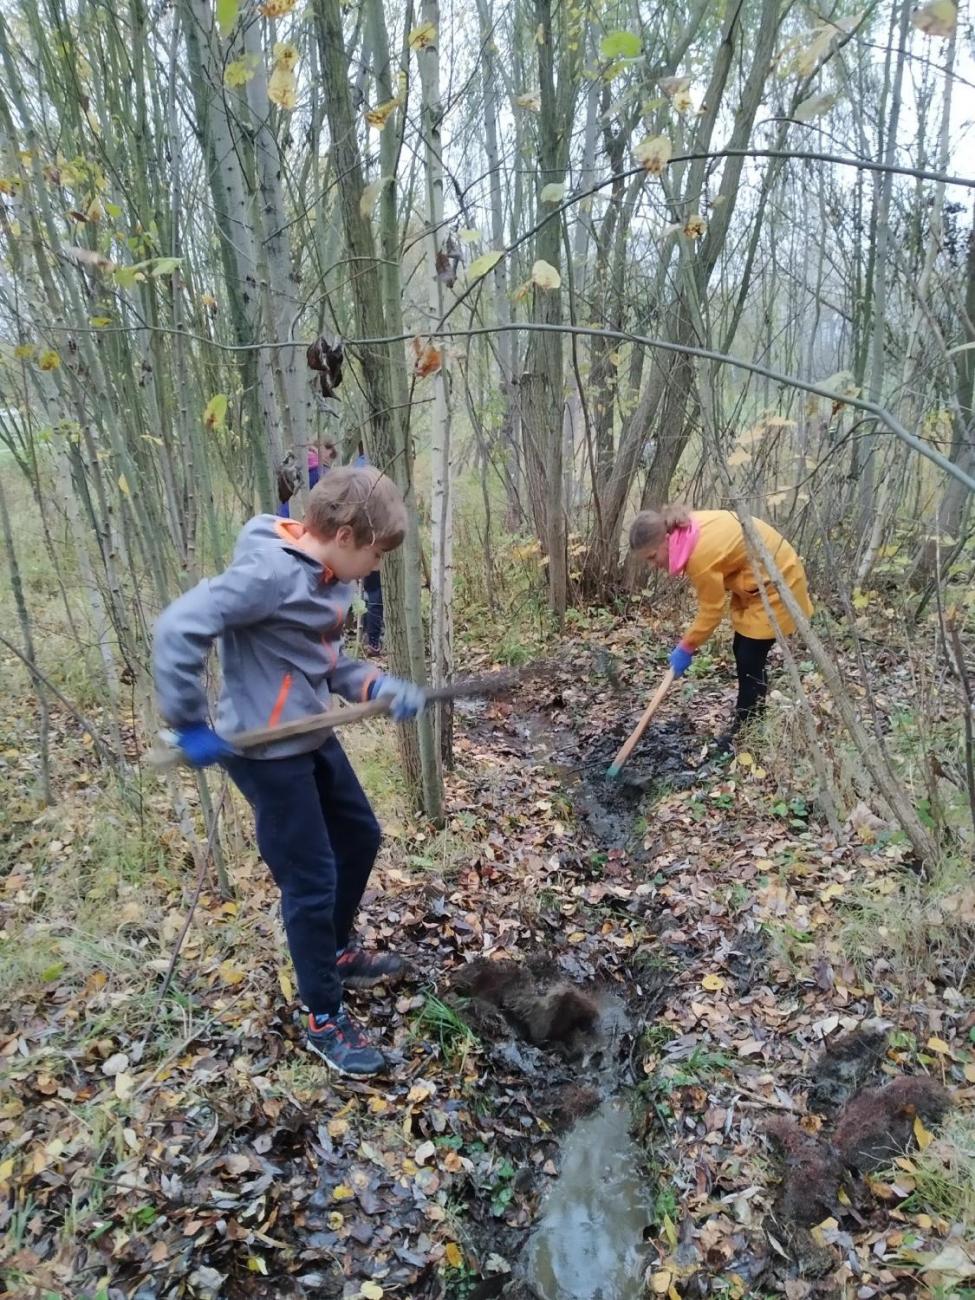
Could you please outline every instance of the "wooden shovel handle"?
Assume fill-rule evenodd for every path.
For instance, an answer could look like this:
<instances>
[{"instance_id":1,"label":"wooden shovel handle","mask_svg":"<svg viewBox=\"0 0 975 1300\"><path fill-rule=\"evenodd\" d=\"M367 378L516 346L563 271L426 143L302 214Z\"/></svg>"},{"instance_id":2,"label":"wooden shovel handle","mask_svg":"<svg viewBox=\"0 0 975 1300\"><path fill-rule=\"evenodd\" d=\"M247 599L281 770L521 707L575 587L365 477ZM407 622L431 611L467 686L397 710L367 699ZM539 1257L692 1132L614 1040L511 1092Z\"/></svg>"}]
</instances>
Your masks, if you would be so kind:
<instances>
[{"instance_id":1,"label":"wooden shovel handle","mask_svg":"<svg viewBox=\"0 0 975 1300\"><path fill-rule=\"evenodd\" d=\"M627 760L646 729L668 690L675 679L673 669L668 669L661 683L633 731L624 743L616 755L609 769L610 774L616 775Z\"/></svg>"},{"instance_id":2,"label":"wooden shovel handle","mask_svg":"<svg viewBox=\"0 0 975 1300\"><path fill-rule=\"evenodd\" d=\"M350 724L387 713L389 708L389 699L379 699L325 711L273 727L259 728L237 733L225 739L237 750L245 750L274 741ZM157 771L181 765L184 760L180 749L169 745L160 744L152 747L146 754L146 762Z\"/></svg>"}]
</instances>

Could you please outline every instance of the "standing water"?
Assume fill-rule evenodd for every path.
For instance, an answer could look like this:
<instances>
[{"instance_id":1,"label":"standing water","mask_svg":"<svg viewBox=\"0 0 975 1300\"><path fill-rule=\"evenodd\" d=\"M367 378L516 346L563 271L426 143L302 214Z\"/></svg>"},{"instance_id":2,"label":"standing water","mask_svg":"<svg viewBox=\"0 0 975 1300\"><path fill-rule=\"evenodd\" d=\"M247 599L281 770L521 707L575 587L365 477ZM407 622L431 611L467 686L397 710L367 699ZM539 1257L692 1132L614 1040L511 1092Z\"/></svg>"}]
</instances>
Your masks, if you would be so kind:
<instances>
[{"instance_id":1,"label":"standing water","mask_svg":"<svg viewBox=\"0 0 975 1300\"><path fill-rule=\"evenodd\" d=\"M563 1144L560 1175L546 1196L529 1243L526 1279L542 1300L638 1300L644 1293L643 1231L651 1221L651 1194L641 1173L638 1152L628 1132L629 1114L624 1102L611 1098L575 1126Z\"/></svg>"}]
</instances>

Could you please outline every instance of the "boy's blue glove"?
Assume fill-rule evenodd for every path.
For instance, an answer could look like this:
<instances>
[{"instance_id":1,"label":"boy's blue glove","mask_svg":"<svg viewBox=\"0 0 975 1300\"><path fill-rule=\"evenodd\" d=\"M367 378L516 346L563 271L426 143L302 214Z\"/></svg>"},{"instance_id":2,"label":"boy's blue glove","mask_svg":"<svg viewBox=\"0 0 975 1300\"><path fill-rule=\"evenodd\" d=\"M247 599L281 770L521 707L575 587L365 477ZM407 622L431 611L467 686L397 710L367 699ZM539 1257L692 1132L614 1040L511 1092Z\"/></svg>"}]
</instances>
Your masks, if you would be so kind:
<instances>
[{"instance_id":1,"label":"boy's blue glove","mask_svg":"<svg viewBox=\"0 0 975 1300\"><path fill-rule=\"evenodd\" d=\"M694 652L685 648L682 644L678 644L673 650L670 655L669 660L670 667L674 673L675 677L680 678L687 670L690 666L692 661Z\"/></svg>"},{"instance_id":2,"label":"boy's blue glove","mask_svg":"<svg viewBox=\"0 0 975 1300\"><path fill-rule=\"evenodd\" d=\"M196 767L206 767L234 754L234 749L205 723L198 723L191 726L175 730L176 741L179 748L190 764Z\"/></svg>"},{"instance_id":3,"label":"boy's blue glove","mask_svg":"<svg viewBox=\"0 0 975 1300\"><path fill-rule=\"evenodd\" d=\"M370 686L369 699L389 699L389 713L395 721L402 722L415 718L423 709L426 702L425 690L415 683L387 675L382 675Z\"/></svg>"}]
</instances>

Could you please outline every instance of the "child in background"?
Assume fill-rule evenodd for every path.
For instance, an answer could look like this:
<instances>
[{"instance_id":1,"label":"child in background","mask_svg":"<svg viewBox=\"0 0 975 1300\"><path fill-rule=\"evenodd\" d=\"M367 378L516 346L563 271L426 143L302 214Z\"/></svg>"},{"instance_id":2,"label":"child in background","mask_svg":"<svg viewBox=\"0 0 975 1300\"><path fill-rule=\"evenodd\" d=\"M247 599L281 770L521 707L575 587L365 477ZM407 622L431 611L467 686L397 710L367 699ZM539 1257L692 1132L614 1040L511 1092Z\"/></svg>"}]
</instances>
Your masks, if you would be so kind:
<instances>
[{"instance_id":1,"label":"child in background","mask_svg":"<svg viewBox=\"0 0 975 1300\"><path fill-rule=\"evenodd\" d=\"M309 447L307 451L307 462L309 489L313 489L321 476L331 468L337 458L337 446L330 438L322 442L321 457L316 447ZM290 518L290 500L299 485L297 467L294 463L292 452L278 471L278 484L279 504L277 515L284 518Z\"/></svg>"},{"instance_id":2,"label":"child in background","mask_svg":"<svg viewBox=\"0 0 975 1300\"><path fill-rule=\"evenodd\" d=\"M780 631L787 635L796 629L777 588L762 570L757 577L741 523L732 511L689 511L678 505L640 512L631 526L629 541L632 554L666 573L689 577L698 595L698 611L695 620L668 658L676 677L684 675L696 651L708 640L723 617L727 595L731 592L731 619L734 630L733 646L738 676L738 695L733 726L718 740L719 749L728 749L741 726L762 709L768 688L767 659L777 634L763 604L762 587ZM812 612L804 568L794 548L771 526L755 518L754 525L801 609L808 617Z\"/></svg>"},{"instance_id":3,"label":"child in background","mask_svg":"<svg viewBox=\"0 0 975 1300\"><path fill-rule=\"evenodd\" d=\"M221 762L254 809L258 847L281 893L283 919L301 998L309 1009L307 1045L343 1074L368 1076L384 1068L384 1058L342 1008L342 986L368 986L400 976L404 962L393 954L368 954L352 943L352 924L380 844L380 828L345 753L331 730L273 742L243 756L232 748L235 732L287 722L326 709L332 692L350 700L387 698L395 721L416 717L425 703L423 689L342 654L341 633L356 581L377 570L382 554L402 544L407 514L399 489L375 468L331 469L311 491L303 523L260 514L242 528L230 567L216 578L205 580L168 606L156 624L153 665L159 707L188 761L198 766ZM207 698L201 680L211 645L218 639L223 676L215 733L207 723Z\"/></svg>"}]
</instances>

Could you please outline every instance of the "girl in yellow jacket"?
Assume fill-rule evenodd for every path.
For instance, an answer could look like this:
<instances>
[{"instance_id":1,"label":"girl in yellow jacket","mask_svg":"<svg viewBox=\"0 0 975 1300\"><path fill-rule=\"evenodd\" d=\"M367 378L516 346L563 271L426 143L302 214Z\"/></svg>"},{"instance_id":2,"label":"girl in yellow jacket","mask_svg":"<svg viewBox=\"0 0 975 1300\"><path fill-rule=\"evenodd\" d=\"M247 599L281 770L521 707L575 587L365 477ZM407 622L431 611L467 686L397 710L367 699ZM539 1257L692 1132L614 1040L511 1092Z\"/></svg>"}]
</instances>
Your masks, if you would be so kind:
<instances>
[{"instance_id":1,"label":"girl in yellow jacket","mask_svg":"<svg viewBox=\"0 0 975 1300\"><path fill-rule=\"evenodd\" d=\"M726 745L742 723L761 709L767 692L767 659L778 629L785 635L796 629L776 586L758 560L753 561L741 523L733 511L690 511L678 506L666 506L660 511L643 511L633 520L629 541L632 554L670 575L685 575L695 587L699 603L696 618L670 655L670 666L678 678L686 672L694 654L712 634L723 617L728 592L731 596L731 619L734 630L733 644L739 685L734 726L721 740ZM755 518L753 524L805 615L813 613L803 564L792 546L771 526ZM760 583L774 616L777 627L770 621L762 597Z\"/></svg>"}]
</instances>

